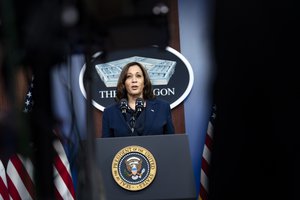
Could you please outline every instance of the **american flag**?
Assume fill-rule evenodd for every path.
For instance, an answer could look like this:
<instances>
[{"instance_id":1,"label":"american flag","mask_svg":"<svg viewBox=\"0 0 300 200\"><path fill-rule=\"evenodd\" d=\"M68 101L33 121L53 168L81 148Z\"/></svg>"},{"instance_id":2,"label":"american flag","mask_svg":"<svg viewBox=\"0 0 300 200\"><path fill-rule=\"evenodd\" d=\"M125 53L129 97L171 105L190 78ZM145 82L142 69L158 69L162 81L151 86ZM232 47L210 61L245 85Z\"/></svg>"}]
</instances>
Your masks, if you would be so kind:
<instances>
[{"instance_id":1,"label":"american flag","mask_svg":"<svg viewBox=\"0 0 300 200\"><path fill-rule=\"evenodd\" d=\"M6 171L1 161L0 168L1 172L0 187L0 196L4 200L9 199L8 196L12 199L21 199L32 200L36 199L35 193L34 174L34 167L30 159L19 154L14 154L9 160ZM68 160L61 142L57 139L58 140L54 140L53 144L55 151L55 156L53 164L54 180L53 178L55 189L55 199L64 200L75 200L76 198Z\"/></svg>"},{"instance_id":2,"label":"american flag","mask_svg":"<svg viewBox=\"0 0 300 200\"><path fill-rule=\"evenodd\" d=\"M212 113L208 124L206 135L205 142L202 155L201 167L200 182L200 186L199 199L202 200L206 200L208 199L209 191L208 184L209 186L209 169L210 165L211 153L213 141L213 135L216 116L216 105L213 105L212 109Z\"/></svg>"},{"instance_id":3,"label":"american flag","mask_svg":"<svg viewBox=\"0 0 300 200\"><path fill-rule=\"evenodd\" d=\"M34 166L31 159L27 157L25 157L18 153L14 153L10 158L8 162L6 168L0 159L0 200L6 200L15 199L19 200L24 199L28 200L32 199L36 199L35 190L36 189L34 181ZM64 200L72 200L76 199L73 182L71 174L70 165L64 148L60 140L56 138L53 142L54 151L55 155L53 162L53 178L55 194L54 195L55 199ZM28 113L32 110L34 103L33 101L34 77L32 77L27 94L26 93L24 108L23 112ZM53 135L57 132L53 131Z\"/></svg>"}]
</instances>

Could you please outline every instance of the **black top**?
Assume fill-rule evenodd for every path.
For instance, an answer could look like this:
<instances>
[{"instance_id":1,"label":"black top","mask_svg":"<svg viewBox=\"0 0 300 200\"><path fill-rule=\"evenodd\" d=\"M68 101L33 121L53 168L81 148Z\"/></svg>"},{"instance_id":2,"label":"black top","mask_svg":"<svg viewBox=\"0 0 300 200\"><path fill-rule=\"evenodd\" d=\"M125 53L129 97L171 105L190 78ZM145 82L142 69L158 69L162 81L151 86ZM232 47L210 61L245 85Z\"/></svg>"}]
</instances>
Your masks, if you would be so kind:
<instances>
[{"instance_id":1,"label":"black top","mask_svg":"<svg viewBox=\"0 0 300 200\"><path fill-rule=\"evenodd\" d=\"M138 112L130 108L128 108L126 114L124 114L125 119L132 132L132 134L133 136L142 135L144 131L144 129L145 113L143 109L141 112Z\"/></svg>"}]
</instances>

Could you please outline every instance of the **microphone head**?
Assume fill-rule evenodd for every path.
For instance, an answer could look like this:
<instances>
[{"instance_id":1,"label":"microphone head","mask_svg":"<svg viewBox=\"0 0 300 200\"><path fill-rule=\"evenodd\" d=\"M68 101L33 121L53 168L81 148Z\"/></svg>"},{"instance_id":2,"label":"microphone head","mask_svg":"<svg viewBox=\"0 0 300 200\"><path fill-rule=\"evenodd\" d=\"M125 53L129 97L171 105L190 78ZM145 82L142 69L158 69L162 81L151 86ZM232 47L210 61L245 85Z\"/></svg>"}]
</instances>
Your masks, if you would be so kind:
<instances>
[{"instance_id":1,"label":"microphone head","mask_svg":"<svg viewBox=\"0 0 300 200\"><path fill-rule=\"evenodd\" d=\"M127 99L123 98L120 100L120 108L122 112L122 113L126 113L127 108L128 106Z\"/></svg>"},{"instance_id":2,"label":"microphone head","mask_svg":"<svg viewBox=\"0 0 300 200\"><path fill-rule=\"evenodd\" d=\"M135 104L136 110L137 112L141 112L143 110L144 106L144 100L141 98L137 98L136 101L136 106Z\"/></svg>"}]
</instances>

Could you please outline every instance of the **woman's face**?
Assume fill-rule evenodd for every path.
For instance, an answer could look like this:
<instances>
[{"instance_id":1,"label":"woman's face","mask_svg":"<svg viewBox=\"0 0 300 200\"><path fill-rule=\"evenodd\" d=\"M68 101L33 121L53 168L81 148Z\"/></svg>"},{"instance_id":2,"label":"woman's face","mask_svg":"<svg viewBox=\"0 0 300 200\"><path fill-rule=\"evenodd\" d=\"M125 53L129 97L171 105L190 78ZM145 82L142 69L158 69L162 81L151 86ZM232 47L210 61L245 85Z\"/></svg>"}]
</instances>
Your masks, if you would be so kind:
<instances>
[{"instance_id":1,"label":"woman's face","mask_svg":"<svg viewBox=\"0 0 300 200\"><path fill-rule=\"evenodd\" d=\"M139 97L143 98L144 80L143 72L142 72L141 68L137 65L132 65L134 66L130 66L128 70L125 82L125 87L127 91L128 95L135 97Z\"/></svg>"}]
</instances>

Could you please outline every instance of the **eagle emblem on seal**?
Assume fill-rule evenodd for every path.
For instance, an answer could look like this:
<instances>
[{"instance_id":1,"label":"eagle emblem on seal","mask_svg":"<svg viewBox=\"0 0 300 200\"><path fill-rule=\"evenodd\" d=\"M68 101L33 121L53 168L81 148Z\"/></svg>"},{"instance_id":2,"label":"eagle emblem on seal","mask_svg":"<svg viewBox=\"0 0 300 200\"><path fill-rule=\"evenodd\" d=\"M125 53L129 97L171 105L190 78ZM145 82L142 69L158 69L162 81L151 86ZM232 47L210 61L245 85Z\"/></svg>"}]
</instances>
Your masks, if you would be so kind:
<instances>
[{"instance_id":1,"label":"eagle emblem on seal","mask_svg":"<svg viewBox=\"0 0 300 200\"><path fill-rule=\"evenodd\" d=\"M127 171L128 173L126 174L134 180L136 180L142 177L143 173L145 172L145 168L142 169L142 160L139 158L134 156L129 158L125 161Z\"/></svg>"}]
</instances>

